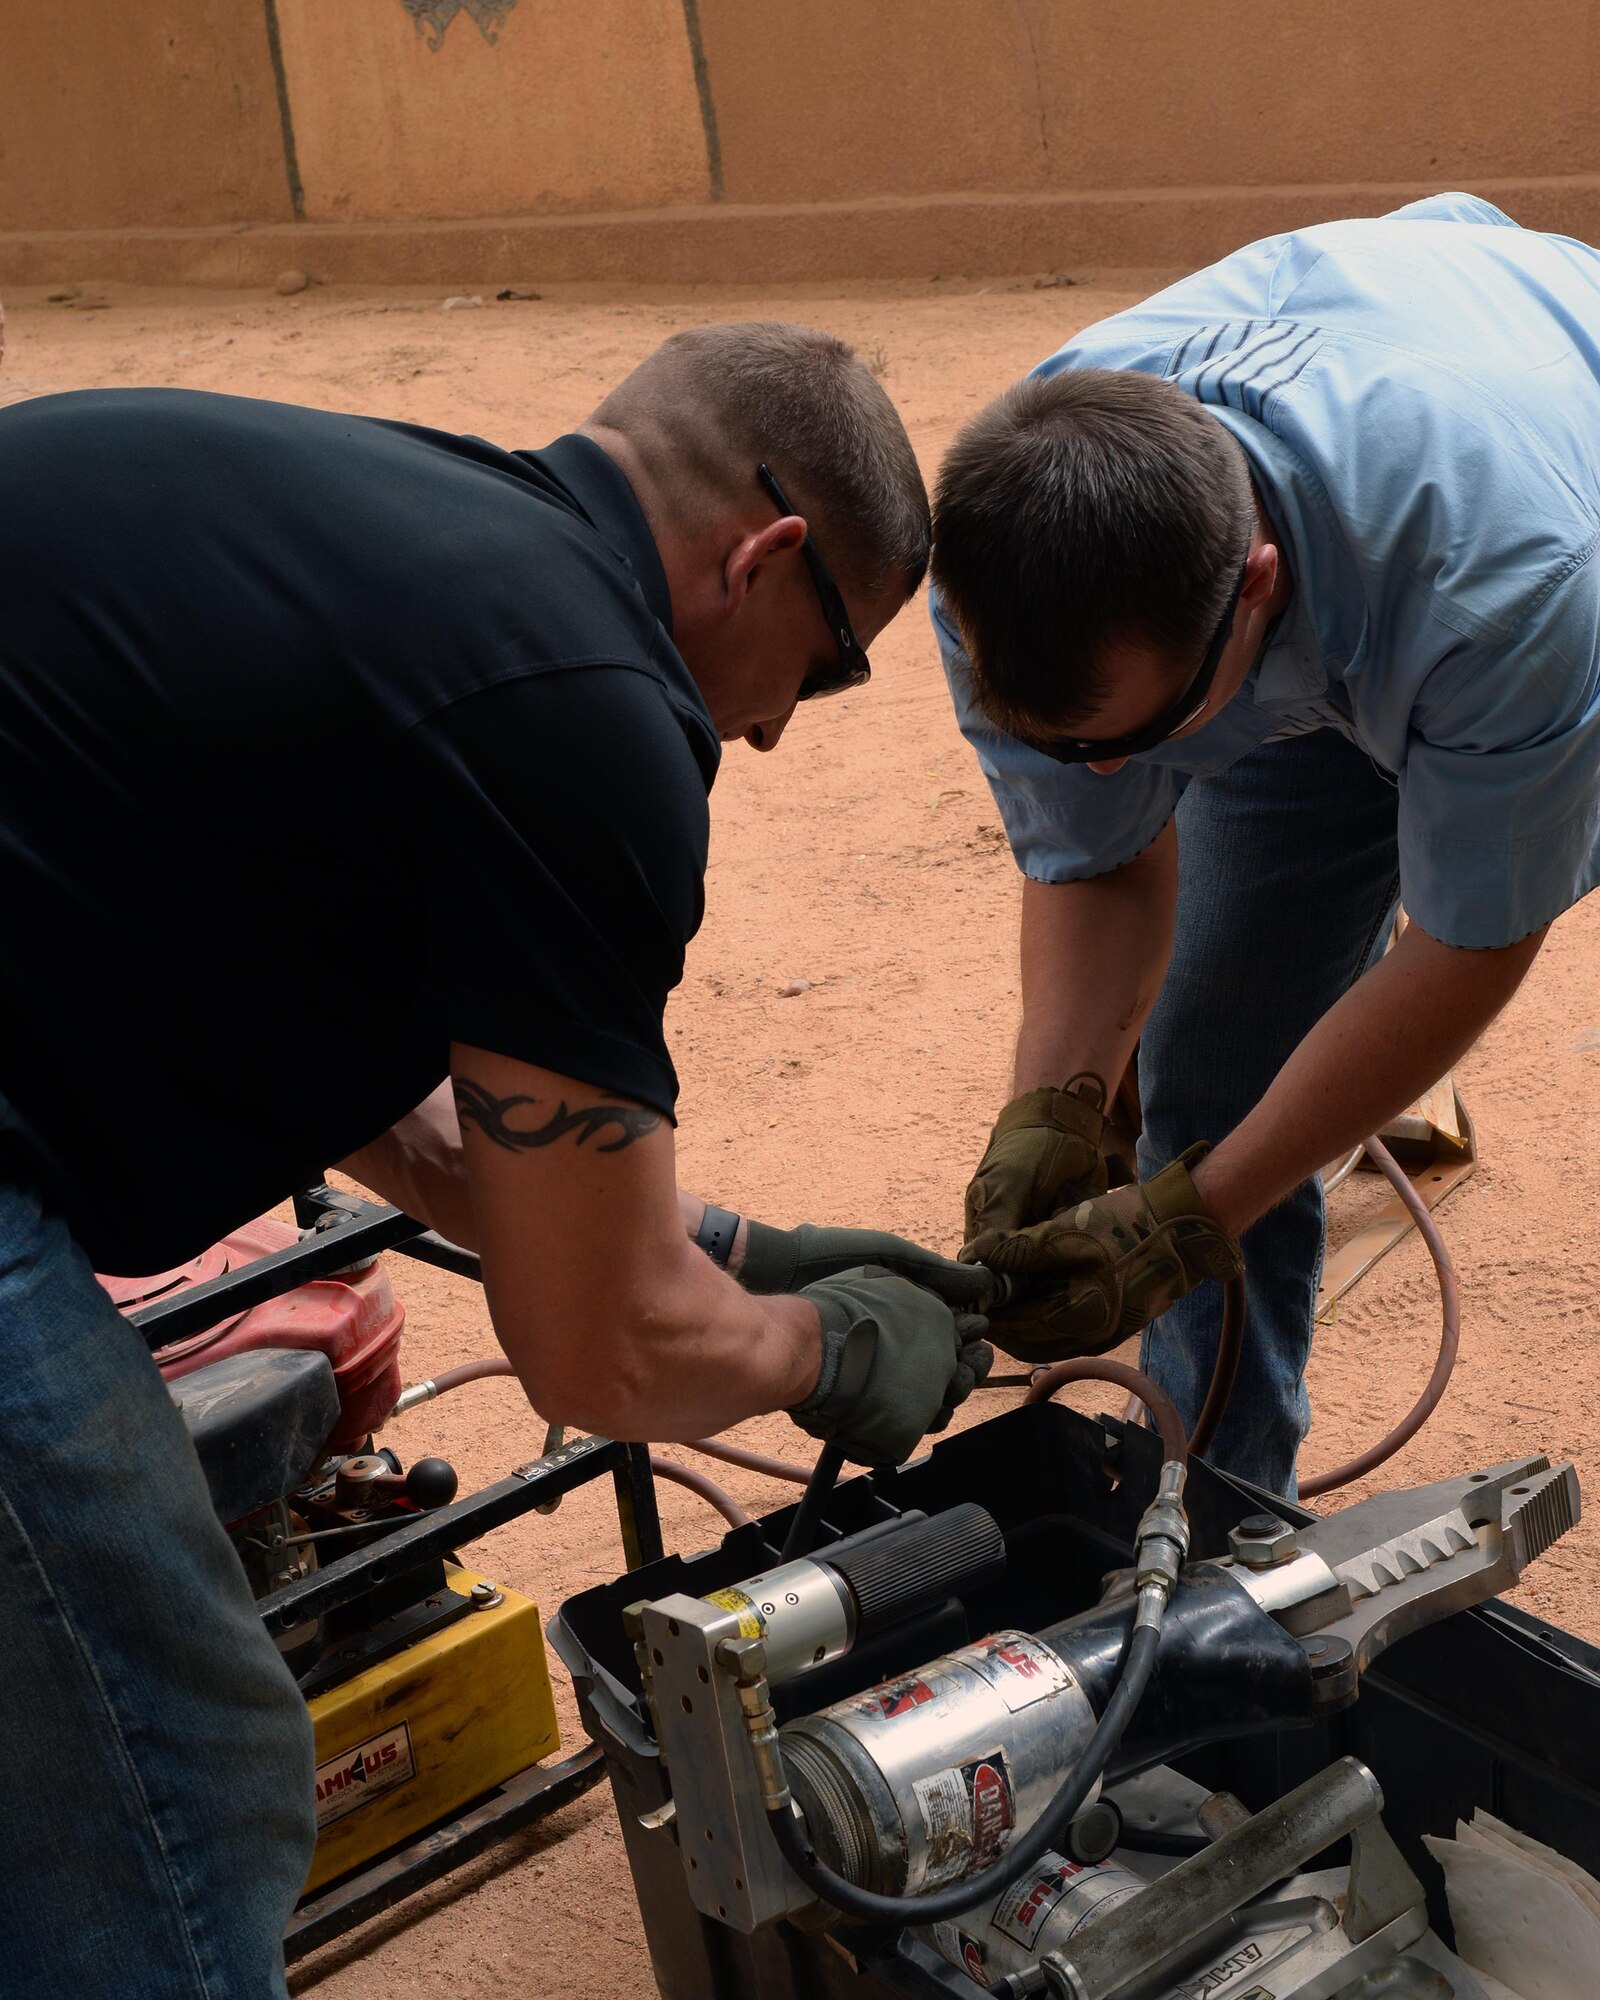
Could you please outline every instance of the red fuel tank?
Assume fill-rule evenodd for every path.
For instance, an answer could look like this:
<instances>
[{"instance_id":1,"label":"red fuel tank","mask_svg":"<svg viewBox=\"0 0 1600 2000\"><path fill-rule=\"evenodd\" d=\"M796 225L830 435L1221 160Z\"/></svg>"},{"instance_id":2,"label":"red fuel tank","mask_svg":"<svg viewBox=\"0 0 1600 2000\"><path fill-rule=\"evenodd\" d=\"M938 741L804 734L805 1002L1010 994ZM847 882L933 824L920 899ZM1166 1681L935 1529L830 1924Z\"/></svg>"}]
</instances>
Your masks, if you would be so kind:
<instances>
[{"instance_id":1,"label":"red fuel tank","mask_svg":"<svg viewBox=\"0 0 1600 2000\"><path fill-rule=\"evenodd\" d=\"M241 1351L265 1347L313 1349L326 1353L333 1369L341 1406L339 1423L327 1442L331 1452L351 1452L382 1425L401 1390L399 1348L406 1315L380 1262L302 1284L294 1290L219 1323L216 1327L157 1351L156 1360L168 1380ZM161 1273L135 1278L101 1276L99 1281L120 1309L128 1312L189 1286L215 1278L299 1240L292 1225L263 1217L240 1228L189 1263Z\"/></svg>"}]
</instances>

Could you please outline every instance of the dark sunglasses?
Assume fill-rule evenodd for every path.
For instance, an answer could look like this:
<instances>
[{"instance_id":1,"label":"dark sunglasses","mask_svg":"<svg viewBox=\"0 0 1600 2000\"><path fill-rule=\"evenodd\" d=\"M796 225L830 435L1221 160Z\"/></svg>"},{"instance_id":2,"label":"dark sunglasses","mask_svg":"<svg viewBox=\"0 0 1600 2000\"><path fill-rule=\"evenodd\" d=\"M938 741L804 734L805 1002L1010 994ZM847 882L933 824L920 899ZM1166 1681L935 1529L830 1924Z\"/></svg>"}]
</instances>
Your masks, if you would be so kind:
<instances>
[{"instance_id":1,"label":"dark sunglasses","mask_svg":"<svg viewBox=\"0 0 1600 2000\"><path fill-rule=\"evenodd\" d=\"M801 683L796 700L803 701L861 686L870 679L871 669L867 654L856 636L839 589L808 531L800 549L837 648L837 666L809 671ZM797 514L774 475L765 463L758 466L757 476L764 490L783 516Z\"/></svg>"},{"instance_id":2,"label":"dark sunglasses","mask_svg":"<svg viewBox=\"0 0 1600 2000\"><path fill-rule=\"evenodd\" d=\"M1157 719L1145 727L1117 738L1097 740L1053 739L1033 743L1057 762L1072 764L1116 760L1140 754L1169 740L1205 711L1215 675L1231 631L1248 564L1241 571L1210 640L1200 668L1187 688Z\"/></svg>"}]
</instances>

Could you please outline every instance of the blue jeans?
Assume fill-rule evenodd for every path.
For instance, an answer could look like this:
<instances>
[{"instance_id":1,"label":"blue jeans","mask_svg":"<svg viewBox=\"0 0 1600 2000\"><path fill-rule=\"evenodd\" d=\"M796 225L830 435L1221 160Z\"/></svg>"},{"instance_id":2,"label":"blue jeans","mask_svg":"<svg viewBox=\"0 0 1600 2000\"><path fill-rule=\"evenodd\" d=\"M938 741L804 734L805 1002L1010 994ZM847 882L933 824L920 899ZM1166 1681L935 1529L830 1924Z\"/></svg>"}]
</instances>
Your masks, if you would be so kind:
<instances>
[{"instance_id":1,"label":"blue jeans","mask_svg":"<svg viewBox=\"0 0 1600 2000\"><path fill-rule=\"evenodd\" d=\"M242 1568L216 1518L181 1420L140 1336L110 1304L64 1225L12 1177L0 1180L0 1993L16 2000L264 2000L285 1994L281 1935L308 1868L314 1837L312 1740L306 1707L257 1616Z\"/></svg>"},{"instance_id":2,"label":"blue jeans","mask_svg":"<svg viewBox=\"0 0 1600 2000\"><path fill-rule=\"evenodd\" d=\"M1144 1129L1138 1162L1144 1176L1198 1139L1220 1140L1253 1108L1302 1037L1381 952L1398 891L1397 792L1359 749L1328 729L1263 747L1215 777L1191 783L1178 809L1180 887L1173 960L1139 1047ZM1304 1381L1325 1239L1321 1180L1312 1178L1252 1227L1243 1238L1248 1292L1247 1343L1233 1400L1209 1456L1215 1465L1292 1497L1296 1451L1311 1421ZM1192 1426L1210 1380L1220 1330L1221 1290L1210 1284L1177 1303L1146 1331L1140 1364L1171 1394Z\"/></svg>"}]
</instances>

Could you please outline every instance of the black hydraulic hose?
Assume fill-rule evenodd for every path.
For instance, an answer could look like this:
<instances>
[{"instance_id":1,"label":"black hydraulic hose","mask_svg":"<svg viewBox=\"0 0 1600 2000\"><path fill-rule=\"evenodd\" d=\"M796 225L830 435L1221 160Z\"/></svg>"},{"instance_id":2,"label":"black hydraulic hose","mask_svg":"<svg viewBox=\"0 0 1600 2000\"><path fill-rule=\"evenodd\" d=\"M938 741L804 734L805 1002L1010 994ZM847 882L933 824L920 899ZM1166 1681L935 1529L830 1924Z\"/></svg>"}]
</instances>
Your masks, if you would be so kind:
<instances>
[{"instance_id":1,"label":"black hydraulic hose","mask_svg":"<svg viewBox=\"0 0 1600 2000\"><path fill-rule=\"evenodd\" d=\"M894 1897L862 1888L831 1870L817 1855L802 1820L789 1803L768 1812L768 1822L783 1857L815 1896L857 1920L894 1926L931 1924L956 1917L997 1895L1060 1843L1108 1764L1144 1694L1154 1668L1160 1637L1157 1625L1138 1624L1134 1628L1114 1690L1081 1756L1035 1825L994 1862L964 1881L930 1893Z\"/></svg>"},{"instance_id":2,"label":"black hydraulic hose","mask_svg":"<svg viewBox=\"0 0 1600 2000\"><path fill-rule=\"evenodd\" d=\"M821 1524L823 1511L832 1495L845 1462L844 1453L837 1447L828 1443L823 1448L810 1475L803 1495L796 1508L781 1551L782 1560L787 1562L812 1553Z\"/></svg>"}]
</instances>

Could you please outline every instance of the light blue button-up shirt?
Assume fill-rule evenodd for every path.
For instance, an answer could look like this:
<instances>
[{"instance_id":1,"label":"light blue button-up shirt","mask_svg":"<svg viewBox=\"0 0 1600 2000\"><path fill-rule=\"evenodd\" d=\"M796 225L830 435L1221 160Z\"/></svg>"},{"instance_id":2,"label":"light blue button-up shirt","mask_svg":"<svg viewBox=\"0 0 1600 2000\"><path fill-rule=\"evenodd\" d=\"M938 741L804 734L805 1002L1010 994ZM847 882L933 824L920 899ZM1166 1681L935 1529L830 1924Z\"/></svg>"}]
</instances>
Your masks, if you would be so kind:
<instances>
[{"instance_id":1,"label":"light blue button-up shirt","mask_svg":"<svg viewBox=\"0 0 1600 2000\"><path fill-rule=\"evenodd\" d=\"M1600 269L1600 252L1570 239L1523 230L1483 200L1451 193L1383 217L1324 225L1258 242L1073 339L1035 372L1081 367L1130 369L1166 377L1207 405L1240 443L1285 549L1294 586L1291 603L1241 692L1195 735L1144 754L1110 777L1059 764L989 725L973 705L962 644L934 597L933 614L959 716L993 790L1018 862L1028 876L1053 883L1101 874L1131 859L1159 835L1191 778L1215 773L1268 739L1327 724L1345 731L1397 785L1402 892L1409 913L1437 940L1464 947L1503 947L1554 919L1600 881Z\"/></svg>"}]
</instances>

